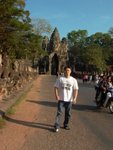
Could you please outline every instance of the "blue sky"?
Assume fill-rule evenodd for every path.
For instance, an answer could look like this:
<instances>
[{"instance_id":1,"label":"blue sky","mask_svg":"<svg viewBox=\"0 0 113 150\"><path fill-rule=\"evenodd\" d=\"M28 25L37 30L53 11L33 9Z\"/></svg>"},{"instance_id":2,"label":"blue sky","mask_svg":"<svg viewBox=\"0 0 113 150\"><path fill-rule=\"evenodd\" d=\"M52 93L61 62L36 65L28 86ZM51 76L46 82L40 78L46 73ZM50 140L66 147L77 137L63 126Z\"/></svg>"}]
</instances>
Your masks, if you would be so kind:
<instances>
[{"instance_id":1,"label":"blue sky","mask_svg":"<svg viewBox=\"0 0 113 150\"><path fill-rule=\"evenodd\" d=\"M47 20L51 25L54 29L56 26L58 30L61 38L67 36L67 34L73 30L87 30L89 35L95 34L97 32L107 33L111 26L112 28L113 26L113 0L24 0L26 1L26 5L25 9L30 11L30 17L33 19L39 19L39 18Z\"/></svg>"}]
</instances>

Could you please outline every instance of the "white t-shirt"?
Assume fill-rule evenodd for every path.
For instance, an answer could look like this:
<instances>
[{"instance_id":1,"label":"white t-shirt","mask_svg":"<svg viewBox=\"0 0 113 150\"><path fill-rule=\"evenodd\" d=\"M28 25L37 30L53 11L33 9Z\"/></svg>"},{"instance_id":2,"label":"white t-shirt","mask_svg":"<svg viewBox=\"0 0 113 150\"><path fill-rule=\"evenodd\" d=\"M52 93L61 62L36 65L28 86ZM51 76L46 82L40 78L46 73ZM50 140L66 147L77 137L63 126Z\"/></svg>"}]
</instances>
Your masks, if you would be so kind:
<instances>
[{"instance_id":1,"label":"white t-shirt","mask_svg":"<svg viewBox=\"0 0 113 150\"><path fill-rule=\"evenodd\" d=\"M54 86L55 87L59 88L58 89L60 100L67 101L65 102L73 101L73 90L76 90L74 89L78 90L78 83L76 79L71 76L69 78L63 77L59 77L56 82Z\"/></svg>"}]
</instances>

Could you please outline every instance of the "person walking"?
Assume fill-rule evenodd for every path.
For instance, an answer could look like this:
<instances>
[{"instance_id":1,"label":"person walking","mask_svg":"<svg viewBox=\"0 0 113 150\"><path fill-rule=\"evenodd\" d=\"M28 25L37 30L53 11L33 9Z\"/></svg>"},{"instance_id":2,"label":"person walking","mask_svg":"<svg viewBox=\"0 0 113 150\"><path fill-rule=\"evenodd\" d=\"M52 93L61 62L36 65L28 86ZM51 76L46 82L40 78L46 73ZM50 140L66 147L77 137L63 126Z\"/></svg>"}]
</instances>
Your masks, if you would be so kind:
<instances>
[{"instance_id":1,"label":"person walking","mask_svg":"<svg viewBox=\"0 0 113 150\"><path fill-rule=\"evenodd\" d=\"M64 76L59 77L56 81L54 85L54 90L56 99L58 102L57 108L57 112L55 121L55 125L54 126L55 132L58 132L60 128L60 121L63 111L63 107L65 110L65 114L64 121L63 125L64 129L68 130L70 129L69 126L69 122L71 115L72 105L72 101L75 105L77 99L78 93L78 83L76 79L71 76L71 68L68 66L67 65L64 69Z\"/></svg>"}]
</instances>

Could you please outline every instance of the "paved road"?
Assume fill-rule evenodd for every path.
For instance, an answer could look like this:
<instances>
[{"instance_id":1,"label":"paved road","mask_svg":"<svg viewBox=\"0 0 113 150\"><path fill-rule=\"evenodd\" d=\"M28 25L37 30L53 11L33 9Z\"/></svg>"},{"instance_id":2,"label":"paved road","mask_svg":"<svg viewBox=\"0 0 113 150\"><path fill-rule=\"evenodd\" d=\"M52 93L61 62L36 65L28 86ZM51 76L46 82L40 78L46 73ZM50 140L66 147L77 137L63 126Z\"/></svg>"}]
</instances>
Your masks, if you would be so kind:
<instances>
[{"instance_id":1,"label":"paved road","mask_svg":"<svg viewBox=\"0 0 113 150\"><path fill-rule=\"evenodd\" d=\"M53 86L56 76L43 75L38 77L40 78L35 82L37 82L37 91L35 88L34 96L37 92L38 98L27 98L26 101L30 106L38 109L38 114L34 111L31 112L31 114L35 113L34 114L33 120L28 122L29 121L18 121L15 119L18 126L21 125L28 127L27 133L23 135L25 137L23 142L19 146L17 150L76 150L109 150L113 150L113 115L108 112L109 111L105 109L99 110L97 110L94 103L93 104L94 94L94 89L92 85L86 84L82 84L80 80L78 80L79 82L79 93L78 100L76 105L73 105L72 116L70 124L71 130L68 131L61 128L59 132L57 133L53 132L53 126L56 113L56 109L57 103L54 99L53 88ZM11 117L8 121L13 123L15 122ZM6 150L14 150L12 149L8 149L8 146ZM40 80L40 85L37 81ZM62 123L63 121L63 116L62 118ZM21 131L24 132L24 130Z\"/></svg>"}]
</instances>

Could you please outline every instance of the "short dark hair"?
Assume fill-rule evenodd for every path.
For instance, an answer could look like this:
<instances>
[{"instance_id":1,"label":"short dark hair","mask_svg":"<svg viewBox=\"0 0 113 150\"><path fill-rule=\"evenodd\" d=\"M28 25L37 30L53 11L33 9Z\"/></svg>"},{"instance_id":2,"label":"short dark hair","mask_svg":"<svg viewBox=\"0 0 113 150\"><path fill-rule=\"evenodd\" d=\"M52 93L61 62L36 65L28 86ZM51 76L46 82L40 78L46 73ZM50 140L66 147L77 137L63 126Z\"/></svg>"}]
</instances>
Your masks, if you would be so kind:
<instances>
[{"instance_id":1,"label":"short dark hair","mask_svg":"<svg viewBox=\"0 0 113 150\"><path fill-rule=\"evenodd\" d=\"M67 68L71 69L72 68L68 65L64 67L64 70L68 69Z\"/></svg>"}]
</instances>

